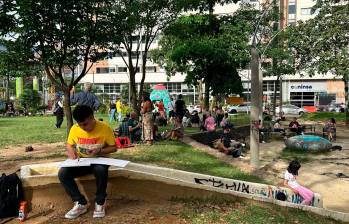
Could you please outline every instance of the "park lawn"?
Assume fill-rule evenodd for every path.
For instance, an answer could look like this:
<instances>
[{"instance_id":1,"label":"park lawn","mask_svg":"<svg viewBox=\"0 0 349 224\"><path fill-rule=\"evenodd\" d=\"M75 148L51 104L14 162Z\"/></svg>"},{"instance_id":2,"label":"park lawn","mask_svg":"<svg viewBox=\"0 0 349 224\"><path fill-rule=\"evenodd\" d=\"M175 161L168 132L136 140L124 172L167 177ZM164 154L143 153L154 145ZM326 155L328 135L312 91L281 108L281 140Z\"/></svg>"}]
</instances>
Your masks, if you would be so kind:
<instances>
[{"instance_id":1,"label":"park lawn","mask_svg":"<svg viewBox=\"0 0 349 224\"><path fill-rule=\"evenodd\" d=\"M255 176L243 172L238 168L231 166L204 152L197 150L186 144L176 141L164 141L160 142L157 142L151 146L141 145L136 148L120 149L118 153L112 156L119 159L129 160L133 162L146 163L187 171L235 179L243 180L253 182L265 183L267 182Z\"/></svg>"},{"instance_id":2,"label":"park lawn","mask_svg":"<svg viewBox=\"0 0 349 224\"><path fill-rule=\"evenodd\" d=\"M261 224L268 223L283 224L294 223L311 224L315 223L319 224L336 223L342 223L316 215L312 213L303 211L298 209L284 207L268 204L255 203L240 201L233 202L228 199L215 197L217 198L210 197L212 198L200 199L173 199L174 202L180 202L184 204L179 213L180 218L185 219L188 223L201 224L221 223L230 224L238 223L251 224Z\"/></svg>"},{"instance_id":3,"label":"park lawn","mask_svg":"<svg viewBox=\"0 0 349 224\"><path fill-rule=\"evenodd\" d=\"M147 163L172 168L188 171L243 180L257 182L263 182L263 180L254 176L245 173L235 167L228 165L208 154L195 149L188 145L175 141L156 142L152 147L141 145L127 150L121 149L114 157L141 163ZM0 149L14 145L38 143L47 143L64 142L66 138L65 123L61 129L55 129L55 117L51 116L38 116L36 117L22 117L0 118ZM97 114L96 117L106 119L106 115L101 115ZM57 157L62 157L62 154L57 154Z\"/></svg>"},{"instance_id":4,"label":"park lawn","mask_svg":"<svg viewBox=\"0 0 349 224\"><path fill-rule=\"evenodd\" d=\"M338 124L338 122L345 122L345 113L327 112L317 112L313 113L305 113L301 118L306 121L320 121L325 122L332 118L334 118Z\"/></svg>"}]
</instances>

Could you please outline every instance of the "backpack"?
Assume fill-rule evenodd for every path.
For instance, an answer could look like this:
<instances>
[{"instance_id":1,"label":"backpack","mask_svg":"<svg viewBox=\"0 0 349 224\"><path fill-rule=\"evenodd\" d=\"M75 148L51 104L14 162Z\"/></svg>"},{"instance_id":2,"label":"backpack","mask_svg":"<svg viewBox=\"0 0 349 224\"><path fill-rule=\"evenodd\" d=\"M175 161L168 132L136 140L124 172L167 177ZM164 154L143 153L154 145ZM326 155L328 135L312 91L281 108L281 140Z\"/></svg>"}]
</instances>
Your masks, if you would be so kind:
<instances>
[{"instance_id":1,"label":"backpack","mask_svg":"<svg viewBox=\"0 0 349 224\"><path fill-rule=\"evenodd\" d=\"M21 181L15 172L7 176L3 173L1 177L0 178L0 218L4 218L18 216L19 208L20 201L23 201L23 190Z\"/></svg>"}]
</instances>

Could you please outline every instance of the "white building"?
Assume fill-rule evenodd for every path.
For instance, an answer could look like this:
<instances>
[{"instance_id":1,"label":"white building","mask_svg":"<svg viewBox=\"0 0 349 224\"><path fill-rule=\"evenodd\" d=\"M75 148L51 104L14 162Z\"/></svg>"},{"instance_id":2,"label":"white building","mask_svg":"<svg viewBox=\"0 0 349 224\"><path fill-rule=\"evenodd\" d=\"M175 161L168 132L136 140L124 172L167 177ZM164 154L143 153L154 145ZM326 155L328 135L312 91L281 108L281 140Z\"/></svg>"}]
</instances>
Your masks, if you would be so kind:
<instances>
[{"instance_id":1,"label":"white building","mask_svg":"<svg viewBox=\"0 0 349 224\"><path fill-rule=\"evenodd\" d=\"M318 75L313 78L296 76L285 76L282 83L283 97L283 101L301 106L308 105L315 105L329 100L334 100L338 103L344 102L344 84L340 79L330 76L324 76ZM87 75L83 78L81 82L93 82L97 88L97 94L109 95L111 99L121 94L121 88L128 88L129 78L126 65L120 56L105 61L101 61L94 65ZM172 95L182 94L191 103L197 103L198 94L194 87L190 88L184 83L185 75L179 73L174 76L168 77L164 69L148 60L146 68L147 73L145 83L151 86L160 83L164 84ZM284 10L285 17L280 21L282 28L299 20L306 20L315 16L311 7L317 2L313 0L281 0L280 5ZM275 77L266 77L263 82L263 89L266 101L271 102L274 88L280 89ZM215 8L215 14L232 14L239 8L239 4L229 4L223 6L217 5ZM249 85L250 80L249 71L242 71L241 73L244 89L244 97L248 101L250 92ZM254 4L256 8L261 8L261 3L268 0L242 0ZM156 38L150 48L157 48L159 39ZM141 77L141 73L136 74L136 82L140 83ZM141 68L142 61L137 65ZM137 41L137 36L134 40Z\"/></svg>"}]
</instances>

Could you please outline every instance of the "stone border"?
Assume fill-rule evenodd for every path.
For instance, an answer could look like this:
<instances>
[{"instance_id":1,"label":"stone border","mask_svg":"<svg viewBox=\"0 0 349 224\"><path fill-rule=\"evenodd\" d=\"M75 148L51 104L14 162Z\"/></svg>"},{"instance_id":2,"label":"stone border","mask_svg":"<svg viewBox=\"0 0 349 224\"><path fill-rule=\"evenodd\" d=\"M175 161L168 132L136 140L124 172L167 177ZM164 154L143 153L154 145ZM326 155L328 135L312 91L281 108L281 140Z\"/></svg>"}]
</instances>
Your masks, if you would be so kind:
<instances>
[{"instance_id":1,"label":"stone border","mask_svg":"<svg viewBox=\"0 0 349 224\"><path fill-rule=\"evenodd\" d=\"M336 220L347 222L349 222L349 213L345 213L328 210L323 208L301 205L293 203L280 201L269 198L258 193L250 193L253 189L257 190L265 187L266 185L241 181L218 177L165 168L145 165L130 162L125 168L110 167L110 178L117 177L123 177L136 180L151 180L175 186L180 186L227 194L243 198L264 202L271 203L285 207L290 207L312 212L322 216L329 217ZM47 164L40 164L23 166L21 172L21 176L24 188L29 187L43 187L47 185L59 183L57 175L59 163L51 163ZM93 178L91 175L80 179L84 180Z\"/></svg>"}]
</instances>

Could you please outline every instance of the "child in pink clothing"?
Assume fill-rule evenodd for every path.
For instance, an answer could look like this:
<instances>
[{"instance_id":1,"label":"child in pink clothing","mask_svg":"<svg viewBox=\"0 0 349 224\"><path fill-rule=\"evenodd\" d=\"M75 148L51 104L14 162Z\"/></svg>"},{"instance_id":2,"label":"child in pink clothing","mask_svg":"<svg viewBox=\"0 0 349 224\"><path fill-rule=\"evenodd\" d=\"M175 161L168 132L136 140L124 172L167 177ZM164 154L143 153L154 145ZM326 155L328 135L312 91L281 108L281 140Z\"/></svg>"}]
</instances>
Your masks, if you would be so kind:
<instances>
[{"instance_id":1,"label":"child in pink clothing","mask_svg":"<svg viewBox=\"0 0 349 224\"><path fill-rule=\"evenodd\" d=\"M215 119L210 115L212 114L208 114L208 117L206 118L204 126L208 132L216 131L215 130L216 128L216 124Z\"/></svg>"},{"instance_id":2,"label":"child in pink clothing","mask_svg":"<svg viewBox=\"0 0 349 224\"><path fill-rule=\"evenodd\" d=\"M303 199L302 204L305 205L311 205L309 204L313 201L314 193L309 189L300 185L297 181L296 179L298 175L298 170L299 170L301 166L299 162L297 161L293 161L289 164L288 168L285 173L284 180L284 186L289 188L295 192L295 193L300 195Z\"/></svg>"}]
</instances>

